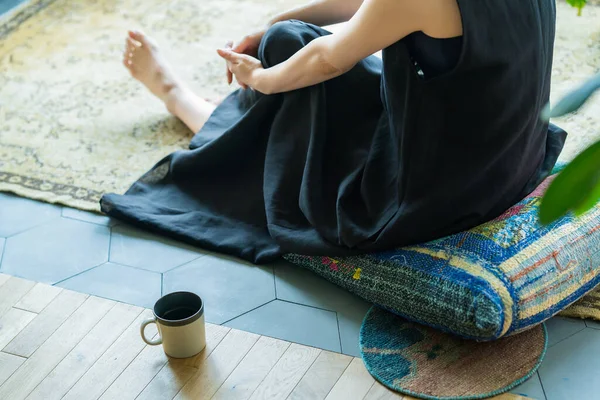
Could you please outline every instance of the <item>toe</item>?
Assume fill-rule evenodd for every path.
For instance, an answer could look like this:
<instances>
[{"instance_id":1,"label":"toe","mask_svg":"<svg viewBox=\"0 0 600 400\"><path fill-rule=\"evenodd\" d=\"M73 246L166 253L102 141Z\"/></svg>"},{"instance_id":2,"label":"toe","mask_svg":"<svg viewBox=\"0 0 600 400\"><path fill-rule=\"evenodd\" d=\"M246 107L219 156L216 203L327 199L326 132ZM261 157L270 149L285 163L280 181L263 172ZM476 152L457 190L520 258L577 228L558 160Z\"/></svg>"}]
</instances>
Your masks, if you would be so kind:
<instances>
[{"instance_id":1,"label":"toe","mask_svg":"<svg viewBox=\"0 0 600 400\"><path fill-rule=\"evenodd\" d=\"M144 35L141 31L137 30L129 30L128 33L129 37L135 40L138 40L139 42L139 38L143 37Z\"/></svg>"},{"instance_id":2,"label":"toe","mask_svg":"<svg viewBox=\"0 0 600 400\"><path fill-rule=\"evenodd\" d=\"M138 30L133 30L135 31L129 31L129 38L139 42L143 44L145 44L145 43L148 39L144 33Z\"/></svg>"},{"instance_id":3,"label":"toe","mask_svg":"<svg viewBox=\"0 0 600 400\"><path fill-rule=\"evenodd\" d=\"M139 42L136 41L130 38L127 38L126 41L126 51L127 53L131 53L135 51L140 46Z\"/></svg>"},{"instance_id":4,"label":"toe","mask_svg":"<svg viewBox=\"0 0 600 400\"><path fill-rule=\"evenodd\" d=\"M156 46L154 40L147 36L142 32L137 30L133 30L135 31L129 31L129 37L135 41L139 42L142 46L146 46L148 48L155 48Z\"/></svg>"}]
</instances>

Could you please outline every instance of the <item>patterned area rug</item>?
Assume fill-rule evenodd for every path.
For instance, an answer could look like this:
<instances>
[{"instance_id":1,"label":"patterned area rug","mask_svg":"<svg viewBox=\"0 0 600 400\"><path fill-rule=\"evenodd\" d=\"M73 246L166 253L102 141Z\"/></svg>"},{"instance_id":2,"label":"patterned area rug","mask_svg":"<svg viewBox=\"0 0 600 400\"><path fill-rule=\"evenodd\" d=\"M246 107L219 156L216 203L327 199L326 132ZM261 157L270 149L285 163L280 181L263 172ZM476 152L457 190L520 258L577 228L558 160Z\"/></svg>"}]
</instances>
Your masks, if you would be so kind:
<instances>
[{"instance_id":1,"label":"patterned area rug","mask_svg":"<svg viewBox=\"0 0 600 400\"><path fill-rule=\"evenodd\" d=\"M547 337L544 325L540 325L523 333L491 342L480 343L455 337L436 330L412 323L379 308L373 307L366 316L361 329L360 347L363 359L368 370L378 381L393 390L409 395L426 399L475 399L491 397L507 391L528 379L538 368L543 358L547 345Z\"/></svg>"},{"instance_id":2,"label":"patterned area rug","mask_svg":"<svg viewBox=\"0 0 600 400\"><path fill-rule=\"evenodd\" d=\"M214 50L230 40L237 40L265 23L276 12L304 2L304 0L169 0L33 0L28 4L0 21L0 170L0 190L52 203L59 203L86 210L99 211L98 200L104 192L122 193L140 176L167 154L186 147L193 135L182 123L168 114L164 106L128 75L121 62L127 29L137 28L153 35L181 74L202 97L220 99L232 89L225 82L224 65Z\"/></svg>"},{"instance_id":3,"label":"patterned area rug","mask_svg":"<svg viewBox=\"0 0 600 400\"><path fill-rule=\"evenodd\" d=\"M140 28L154 35L182 75L191 82L196 91L206 98L220 98L231 89L225 84L223 64L214 51L230 39L237 39L263 23L277 11L302 3L307 0L176 0L172 1L152 0L32 0L29 4L0 22L0 127L0 191L11 191L23 196L97 212L99 197L106 192L120 193L165 155L187 146L192 134L139 84L130 78L120 62L126 29ZM599 69L600 60L600 6L588 5L579 19L574 9L561 2L559 6L559 17L555 59L553 99ZM591 106L558 122L571 133L563 158L568 160L599 136L598 115L594 115Z\"/></svg>"}]
</instances>

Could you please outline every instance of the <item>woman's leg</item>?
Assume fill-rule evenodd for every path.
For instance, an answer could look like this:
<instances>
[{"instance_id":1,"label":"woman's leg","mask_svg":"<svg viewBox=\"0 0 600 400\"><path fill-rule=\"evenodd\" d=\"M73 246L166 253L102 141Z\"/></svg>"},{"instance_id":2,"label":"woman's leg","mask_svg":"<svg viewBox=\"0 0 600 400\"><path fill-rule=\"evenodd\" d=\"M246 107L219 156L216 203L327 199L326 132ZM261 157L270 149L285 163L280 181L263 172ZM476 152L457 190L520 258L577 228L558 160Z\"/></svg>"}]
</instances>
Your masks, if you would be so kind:
<instances>
[{"instance_id":1,"label":"woman's leg","mask_svg":"<svg viewBox=\"0 0 600 400\"><path fill-rule=\"evenodd\" d=\"M195 133L200 130L215 108L216 107L193 93L186 84L177 77L153 40L140 32L129 32L129 36L126 40L127 44L124 56L123 63L128 69L133 77L143 84L158 98L163 101L169 112L179 118Z\"/></svg>"}]
</instances>

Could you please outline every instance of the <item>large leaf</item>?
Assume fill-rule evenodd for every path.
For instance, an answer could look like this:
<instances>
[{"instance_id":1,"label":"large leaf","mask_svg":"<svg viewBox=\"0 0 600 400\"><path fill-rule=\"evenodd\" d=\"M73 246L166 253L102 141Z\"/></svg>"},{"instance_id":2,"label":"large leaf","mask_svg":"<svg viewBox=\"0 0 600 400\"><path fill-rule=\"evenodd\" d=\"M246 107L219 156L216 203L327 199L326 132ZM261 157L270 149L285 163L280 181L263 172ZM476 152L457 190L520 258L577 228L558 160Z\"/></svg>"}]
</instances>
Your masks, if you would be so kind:
<instances>
[{"instance_id":1,"label":"large leaf","mask_svg":"<svg viewBox=\"0 0 600 400\"><path fill-rule=\"evenodd\" d=\"M548 104L542 112L542 118L546 120L564 115L575 111L582 106L585 102L596 90L600 89L600 74L597 74L587 81L577 89L569 93L563 98L551 109Z\"/></svg>"},{"instance_id":2,"label":"large leaf","mask_svg":"<svg viewBox=\"0 0 600 400\"><path fill-rule=\"evenodd\" d=\"M568 4L578 9L578 16L581 16L581 12L587 1L588 0L566 0Z\"/></svg>"},{"instance_id":3,"label":"large leaf","mask_svg":"<svg viewBox=\"0 0 600 400\"><path fill-rule=\"evenodd\" d=\"M570 211L574 211L578 215L583 214L595 205L600 199L600 141L594 144L578 156L557 176L548 189L543 198L540 206L539 215L541 223L548 224L558 219L566 214Z\"/></svg>"}]
</instances>

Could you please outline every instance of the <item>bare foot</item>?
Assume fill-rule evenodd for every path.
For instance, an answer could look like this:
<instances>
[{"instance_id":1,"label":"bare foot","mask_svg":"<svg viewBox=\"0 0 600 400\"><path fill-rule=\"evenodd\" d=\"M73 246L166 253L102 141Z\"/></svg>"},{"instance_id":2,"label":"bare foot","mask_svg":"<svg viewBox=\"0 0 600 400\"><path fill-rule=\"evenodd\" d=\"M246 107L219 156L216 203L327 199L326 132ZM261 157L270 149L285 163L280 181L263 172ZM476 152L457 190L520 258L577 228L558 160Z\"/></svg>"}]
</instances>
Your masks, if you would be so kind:
<instances>
[{"instance_id":1,"label":"bare foot","mask_svg":"<svg viewBox=\"0 0 600 400\"><path fill-rule=\"evenodd\" d=\"M199 131L216 107L192 92L173 72L169 64L164 58L154 41L139 31L130 31L126 41L126 49L124 54L123 63L130 72L132 76L143 84L157 97L164 102L168 111L183 121L194 133Z\"/></svg>"},{"instance_id":2,"label":"bare foot","mask_svg":"<svg viewBox=\"0 0 600 400\"><path fill-rule=\"evenodd\" d=\"M180 81L173 72L169 64L164 58L161 52L153 39L138 31L129 31L129 35L126 39L126 47L123 59L123 63L130 72L132 76L146 86L150 91L153 94L165 103L170 112L173 112L170 105L170 96L180 85Z\"/></svg>"}]
</instances>

